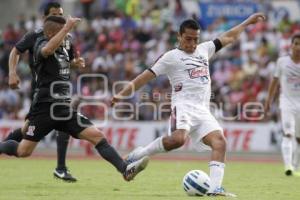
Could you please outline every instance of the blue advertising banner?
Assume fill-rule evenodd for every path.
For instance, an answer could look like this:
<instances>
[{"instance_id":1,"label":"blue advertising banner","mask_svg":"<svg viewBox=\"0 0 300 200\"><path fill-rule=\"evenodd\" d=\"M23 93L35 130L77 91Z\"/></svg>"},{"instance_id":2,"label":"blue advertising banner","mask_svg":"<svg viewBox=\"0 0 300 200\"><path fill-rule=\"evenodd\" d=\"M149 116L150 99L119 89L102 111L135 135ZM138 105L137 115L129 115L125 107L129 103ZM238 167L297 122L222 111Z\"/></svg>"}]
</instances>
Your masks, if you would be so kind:
<instances>
[{"instance_id":1,"label":"blue advertising banner","mask_svg":"<svg viewBox=\"0 0 300 200\"><path fill-rule=\"evenodd\" d=\"M230 25L234 25L242 21L255 12L259 11L259 5L253 2L240 2L236 3L232 2L217 2L219 3L213 2L201 2L199 3L200 9L200 14L201 12L200 19L199 19L203 28L205 29L210 25L217 19L221 17L225 17L228 21Z\"/></svg>"}]
</instances>

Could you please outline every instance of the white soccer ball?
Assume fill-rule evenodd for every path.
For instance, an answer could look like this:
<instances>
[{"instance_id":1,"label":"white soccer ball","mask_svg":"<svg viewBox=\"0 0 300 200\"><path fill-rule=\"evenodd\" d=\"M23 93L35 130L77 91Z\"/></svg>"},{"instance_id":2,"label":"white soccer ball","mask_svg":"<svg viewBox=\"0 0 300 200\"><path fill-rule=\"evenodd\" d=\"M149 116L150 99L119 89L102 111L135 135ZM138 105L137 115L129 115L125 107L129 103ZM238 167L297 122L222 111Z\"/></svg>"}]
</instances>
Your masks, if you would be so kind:
<instances>
[{"instance_id":1,"label":"white soccer ball","mask_svg":"<svg viewBox=\"0 0 300 200\"><path fill-rule=\"evenodd\" d=\"M191 196L202 196L206 194L209 189L210 185L210 179L208 175L204 172L200 170L190 170L184 177L182 183L183 188L188 195Z\"/></svg>"}]
</instances>

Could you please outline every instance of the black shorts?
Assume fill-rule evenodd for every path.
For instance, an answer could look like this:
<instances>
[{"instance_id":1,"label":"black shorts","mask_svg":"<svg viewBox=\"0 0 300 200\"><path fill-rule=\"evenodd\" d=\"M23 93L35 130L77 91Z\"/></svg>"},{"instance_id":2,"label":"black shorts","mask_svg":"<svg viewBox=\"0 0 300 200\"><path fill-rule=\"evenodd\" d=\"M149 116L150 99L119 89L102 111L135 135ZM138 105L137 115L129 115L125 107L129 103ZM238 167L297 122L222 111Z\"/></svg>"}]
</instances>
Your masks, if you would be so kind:
<instances>
[{"instance_id":1,"label":"black shorts","mask_svg":"<svg viewBox=\"0 0 300 200\"><path fill-rule=\"evenodd\" d=\"M51 112L51 107L52 103L41 103L36 105L30 109L29 118L29 125L27 133L25 133L24 138L28 140L38 142L50 132L54 129L60 131L67 133L75 138L78 138L80 132L89 127L93 125L88 118L77 112L73 110L70 106L64 105L56 105Z\"/></svg>"}]
</instances>

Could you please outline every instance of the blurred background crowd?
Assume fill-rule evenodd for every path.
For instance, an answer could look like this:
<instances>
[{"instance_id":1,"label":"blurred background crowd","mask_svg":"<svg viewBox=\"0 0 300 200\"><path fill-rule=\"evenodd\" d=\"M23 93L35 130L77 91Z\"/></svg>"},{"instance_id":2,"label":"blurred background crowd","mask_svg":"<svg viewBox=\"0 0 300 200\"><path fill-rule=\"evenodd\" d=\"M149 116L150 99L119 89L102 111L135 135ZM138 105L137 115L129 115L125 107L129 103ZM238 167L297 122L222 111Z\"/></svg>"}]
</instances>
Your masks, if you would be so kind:
<instances>
[{"instance_id":1,"label":"blurred background crowd","mask_svg":"<svg viewBox=\"0 0 300 200\"><path fill-rule=\"evenodd\" d=\"M108 87L108 93L104 96L95 100L80 100L86 102L100 102L105 104L109 107L113 89L118 89L121 85L116 86L115 82L131 80L140 73L152 65L159 56L168 50L176 47L176 36L179 24L186 18L193 18L198 21L201 27L201 40L206 41L216 38L219 34L229 29L234 24L224 16L220 16L209 24L205 24L203 17L200 12L194 12L195 4L198 11L201 1L169 0L81 0L76 2L72 13L64 13L82 17L82 21L72 34L75 48L86 60L86 68L74 69L72 73L72 80L74 96L78 96L77 85L78 77L82 74L102 74L107 77L107 81L100 78L81 78L80 93L84 96L100 95L106 92L106 82ZM212 81L212 101L217 107L217 113L225 119L237 121L250 121L240 114L246 102L263 102L267 94L268 84L278 57L289 53L290 39L291 35L300 30L300 21L291 19L289 12L278 13L272 5L272 1L235 1L239 2L250 2L257 5L257 9L268 14L268 20L249 27L241 36L240 40L233 45L222 50L210 61L210 70ZM23 119L28 111L30 105L31 75L28 63L28 54L23 54L17 68L21 79L20 90L10 90L8 86L8 60L10 51L15 44L27 31L31 31L42 26L42 8L48 1L40 1L40 14L38 10L34 16L28 16L24 13L15 13L16 17L14 21L1 28L0 47L0 119ZM162 76L143 88L132 98L126 101L133 103L138 111L131 120L147 120L168 119L170 108L169 104L171 90L167 77ZM81 111L88 117L94 119L102 119L106 111L102 106L84 106ZM276 120L278 110L275 102L271 110L271 119ZM155 109L153 105L158 107L163 109ZM259 113L251 112L254 116ZM296 0L298 8L300 3ZM111 110L107 113L111 116Z\"/></svg>"}]
</instances>

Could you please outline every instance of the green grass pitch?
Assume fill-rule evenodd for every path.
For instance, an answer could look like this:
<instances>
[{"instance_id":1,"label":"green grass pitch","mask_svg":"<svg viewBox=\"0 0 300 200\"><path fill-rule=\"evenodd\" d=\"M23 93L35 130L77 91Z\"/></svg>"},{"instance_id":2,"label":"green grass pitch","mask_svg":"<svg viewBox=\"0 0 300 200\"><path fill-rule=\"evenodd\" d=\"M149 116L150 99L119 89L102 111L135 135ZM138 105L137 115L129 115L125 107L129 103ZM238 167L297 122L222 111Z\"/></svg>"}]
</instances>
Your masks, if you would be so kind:
<instances>
[{"instance_id":1,"label":"green grass pitch","mask_svg":"<svg viewBox=\"0 0 300 200\"><path fill-rule=\"evenodd\" d=\"M69 160L68 165L73 173L80 180L76 183L65 183L59 180L53 178L52 172L55 165L55 160L27 159L12 159L0 158L0 200L99 200L133 200L142 199L161 200L210 199L213 197L188 197L183 190L181 186L182 179L185 173L192 169L200 169L208 172L207 162L203 161L165 161L151 160L147 169L136 177L134 181L128 183L124 181L120 174L110 165L102 160ZM300 178L294 177L286 177L283 173L283 168L281 163L255 163L229 162L226 167L224 185L227 190L238 195L235 199L248 200L300 200ZM224 197L212 198L215 199L224 199Z\"/></svg>"}]
</instances>

